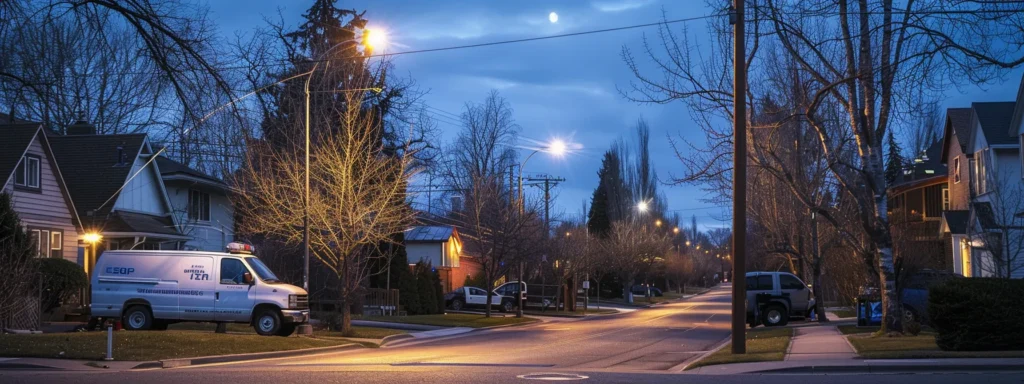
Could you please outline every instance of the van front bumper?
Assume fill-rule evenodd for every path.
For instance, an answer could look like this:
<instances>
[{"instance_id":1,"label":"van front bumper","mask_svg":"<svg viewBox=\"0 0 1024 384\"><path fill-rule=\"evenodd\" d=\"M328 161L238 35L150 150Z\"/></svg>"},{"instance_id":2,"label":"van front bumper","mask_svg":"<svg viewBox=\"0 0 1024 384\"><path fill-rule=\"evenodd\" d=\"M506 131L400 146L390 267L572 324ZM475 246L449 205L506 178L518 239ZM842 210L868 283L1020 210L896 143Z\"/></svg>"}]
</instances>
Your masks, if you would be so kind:
<instances>
[{"instance_id":1,"label":"van front bumper","mask_svg":"<svg viewBox=\"0 0 1024 384\"><path fill-rule=\"evenodd\" d=\"M305 323L309 322L309 310L282 310L281 313L283 322L288 323Z\"/></svg>"}]
</instances>

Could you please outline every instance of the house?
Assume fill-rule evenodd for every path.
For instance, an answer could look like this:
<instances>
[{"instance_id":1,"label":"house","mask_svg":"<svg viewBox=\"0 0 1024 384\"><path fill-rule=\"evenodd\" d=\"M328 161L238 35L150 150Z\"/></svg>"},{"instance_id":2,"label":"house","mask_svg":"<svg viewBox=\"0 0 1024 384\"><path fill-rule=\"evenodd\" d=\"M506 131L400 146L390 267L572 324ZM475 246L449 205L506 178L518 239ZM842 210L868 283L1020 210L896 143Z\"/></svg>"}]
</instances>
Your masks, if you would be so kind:
<instances>
[{"instance_id":1,"label":"house","mask_svg":"<svg viewBox=\"0 0 1024 384\"><path fill-rule=\"evenodd\" d=\"M943 212L949 209L948 170L941 160L942 141L934 143L903 169L897 180L888 187L888 202L891 230L895 246L906 254L914 257L913 263L922 268L939 269L947 269L951 263L943 255L944 240L937 235Z\"/></svg>"},{"instance_id":2,"label":"house","mask_svg":"<svg viewBox=\"0 0 1024 384\"><path fill-rule=\"evenodd\" d=\"M61 258L82 264L78 256L78 240L82 228L60 168L56 162L49 138L41 124L21 121L14 122L6 115L1 115L0 123L0 190L11 195L14 209L18 214L24 227L35 241L36 251L39 257Z\"/></svg>"},{"instance_id":3,"label":"house","mask_svg":"<svg viewBox=\"0 0 1024 384\"><path fill-rule=\"evenodd\" d=\"M465 285L466 278L478 274L480 270L479 264L473 260L467 260L463 258L473 259L462 254L463 244L458 232L453 226L416 226L404 231L404 241L408 260L411 265L420 261L429 262L437 271L440 276L444 293L459 288Z\"/></svg>"},{"instance_id":4,"label":"house","mask_svg":"<svg viewBox=\"0 0 1024 384\"><path fill-rule=\"evenodd\" d=\"M179 230L191 239L184 243L183 248L189 250L214 251L224 251L228 243L234 241L234 211L228 196L228 186L222 181L164 156L158 156L156 161L175 217L179 225Z\"/></svg>"},{"instance_id":5,"label":"house","mask_svg":"<svg viewBox=\"0 0 1024 384\"><path fill-rule=\"evenodd\" d=\"M93 127L86 122L80 121L67 128L68 135L50 137L57 163L61 165L70 194L85 232L98 234L103 238L97 245L96 254L104 250L135 249L155 250L164 249L181 249L190 238L181 232L161 176L150 142L145 134L96 135ZM87 271L91 271L95 258L91 258L86 264ZM88 243L79 243L83 253Z\"/></svg>"},{"instance_id":6,"label":"house","mask_svg":"<svg viewBox=\"0 0 1024 384\"><path fill-rule=\"evenodd\" d=\"M944 131L942 157L948 168L949 210L944 212L939 231L943 238L955 273L965 276L1003 276L1024 277L1024 219L1019 213L1024 210L1024 182L1021 171L1024 158L1021 152L1021 115L1024 111L1024 78L1015 101L1003 102L975 102L968 108L948 108Z\"/></svg>"}]
</instances>

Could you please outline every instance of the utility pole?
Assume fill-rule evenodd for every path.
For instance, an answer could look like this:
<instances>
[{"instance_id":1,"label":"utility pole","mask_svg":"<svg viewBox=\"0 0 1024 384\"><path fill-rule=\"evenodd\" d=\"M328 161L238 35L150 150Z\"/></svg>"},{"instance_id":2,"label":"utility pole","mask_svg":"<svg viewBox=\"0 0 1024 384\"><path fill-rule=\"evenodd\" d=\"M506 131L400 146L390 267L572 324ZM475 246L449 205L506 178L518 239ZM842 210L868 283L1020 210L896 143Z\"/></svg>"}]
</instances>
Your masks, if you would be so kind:
<instances>
[{"instance_id":1,"label":"utility pole","mask_svg":"<svg viewBox=\"0 0 1024 384\"><path fill-rule=\"evenodd\" d=\"M745 340L746 324L745 254L746 226L746 163L747 158L746 111L745 105L746 91L745 39L744 20L744 0L734 0L734 5L730 11L730 22L734 27L734 132L733 179L733 254L732 317L732 354L745 354L746 350Z\"/></svg>"},{"instance_id":2,"label":"utility pole","mask_svg":"<svg viewBox=\"0 0 1024 384\"><path fill-rule=\"evenodd\" d=\"M553 187L557 186L559 182L564 182L565 178L557 178L546 175L542 177L529 178L525 179L530 182L543 182L544 197L545 206L544 204L544 239L547 240L550 234L550 218L549 214L550 210L550 192ZM542 260L541 265L541 272L543 277L543 266L544 262ZM541 297L543 301L543 284L542 282ZM520 282L524 277L520 274ZM566 304L566 308L569 308L568 304ZM559 309L556 306L555 310ZM520 181L522 184L522 179Z\"/></svg>"}]
</instances>

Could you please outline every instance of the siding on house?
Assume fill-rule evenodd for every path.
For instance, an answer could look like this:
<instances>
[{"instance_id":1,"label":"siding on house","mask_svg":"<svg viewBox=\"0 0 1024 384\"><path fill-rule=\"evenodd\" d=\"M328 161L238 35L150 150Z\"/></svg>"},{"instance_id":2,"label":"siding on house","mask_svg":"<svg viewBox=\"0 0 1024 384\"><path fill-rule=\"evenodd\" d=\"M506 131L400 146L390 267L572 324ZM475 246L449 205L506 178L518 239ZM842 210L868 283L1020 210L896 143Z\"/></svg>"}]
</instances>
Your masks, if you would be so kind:
<instances>
[{"instance_id":1,"label":"siding on house","mask_svg":"<svg viewBox=\"0 0 1024 384\"><path fill-rule=\"evenodd\" d=\"M77 250L78 235L71 211L61 190L49 158L37 136L30 145L26 153L40 157L41 178L40 182L41 192L27 191L14 187L13 174L5 182L3 190L11 195L14 209L19 215L23 226L62 230L62 258L78 263Z\"/></svg>"},{"instance_id":2,"label":"siding on house","mask_svg":"<svg viewBox=\"0 0 1024 384\"><path fill-rule=\"evenodd\" d=\"M160 182L157 178L152 163L145 171L138 173L148 159L138 156L135 160L128 177L139 174L129 182L121 192L115 204L115 210L124 210L128 211L139 212L161 216L167 213L163 204L164 200L160 193Z\"/></svg>"},{"instance_id":3,"label":"siding on house","mask_svg":"<svg viewBox=\"0 0 1024 384\"><path fill-rule=\"evenodd\" d=\"M968 158L961 149L961 145L958 137L954 135L951 139L947 161L948 172L949 176L948 180L950 200L950 205L949 210L968 210L970 201L970 176L969 172L970 162ZM959 174L960 182L956 182L955 178L957 171L955 165L955 159L959 159L960 165Z\"/></svg>"},{"instance_id":4,"label":"siding on house","mask_svg":"<svg viewBox=\"0 0 1024 384\"><path fill-rule=\"evenodd\" d=\"M234 212L230 200L221 193L204 190L191 183L182 181L165 181L167 192L175 216L180 218L179 222L182 228L182 233L193 238L184 244L188 248L193 248L198 250L220 252L225 250L227 244L234 241ZM193 189L202 190L210 194L210 221L198 221L188 215L188 204L189 192Z\"/></svg>"}]
</instances>

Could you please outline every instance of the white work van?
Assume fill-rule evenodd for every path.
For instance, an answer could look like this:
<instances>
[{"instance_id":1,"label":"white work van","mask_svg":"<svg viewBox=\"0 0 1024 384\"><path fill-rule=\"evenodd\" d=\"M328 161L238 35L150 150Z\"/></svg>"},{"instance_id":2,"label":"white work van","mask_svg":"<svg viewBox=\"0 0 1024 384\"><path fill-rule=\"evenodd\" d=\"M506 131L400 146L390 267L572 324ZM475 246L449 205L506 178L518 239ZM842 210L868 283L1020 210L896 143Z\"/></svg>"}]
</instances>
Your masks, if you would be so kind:
<instances>
[{"instance_id":1,"label":"white work van","mask_svg":"<svg viewBox=\"0 0 1024 384\"><path fill-rule=\"evenodd\" d=\"M102 254L96 265L92 280L91 316L100 319L121 319L124 327L130 330L165 330L170 323L185 322L250 323L260 335L291 335L298 325L309 321L308 293L301 288L279 281L272 271L256 257L251 254L252 246L232 242L227 253L190 251L107 251Z\"/></svg>"}]
</instances>

